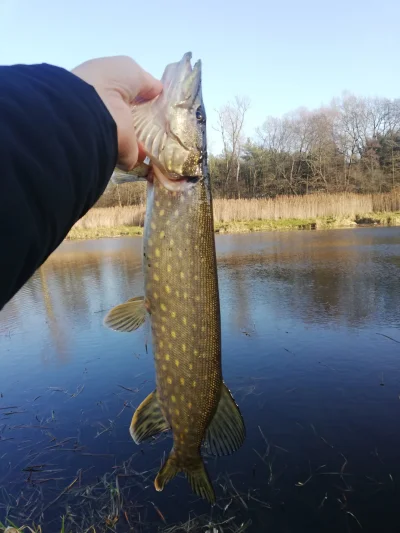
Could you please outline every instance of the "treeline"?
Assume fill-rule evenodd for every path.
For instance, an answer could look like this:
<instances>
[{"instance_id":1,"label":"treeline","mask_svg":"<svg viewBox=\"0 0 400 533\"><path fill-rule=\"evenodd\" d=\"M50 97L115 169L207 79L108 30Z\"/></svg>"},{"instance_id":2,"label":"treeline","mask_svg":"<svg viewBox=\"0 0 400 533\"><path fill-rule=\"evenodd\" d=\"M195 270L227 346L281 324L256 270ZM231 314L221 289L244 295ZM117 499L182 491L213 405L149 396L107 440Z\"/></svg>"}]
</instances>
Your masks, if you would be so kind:
<instances>
[{"instance_id":1,"label":"treeline","mask_svg":"<svg viewBox=\"0 0 400 533\"><path fill-rule=\"evenodd\" d=\"M381 98L362 98L346 94L340 99L332 101L330 106L311 111L300 109L281 118L269 117L257 131L255 138L244 141L243 127L249 104L245 99L237 99L219 111L219 126L223 143L223 153L210 158L215 195L225 197L269 197L284 194L296 195L316 192L386 192L400 185L400 99L392 100Z\"/></svg>"},{"instance_id":2,"label":"treeline","mask_svg":"<svg viewBox=\"0 0 400 533\"><path fill-rule=\"evenodd\" d=\"M386 98L366 98L345 94L342 98L333 100L330 105L315 110L299 109L280 118L268 117L252 138L245 137L245 122L250 103L246 98L237 98L219 110L217 128L220 133L223 147L221 154L209 154L210 169L215 198L266 198L281 195L301 195L318 192L352 192L361 193L388 192L400 186L400 99L391 100ZM126 184L118 187L110 187L98 204L103 206L139 204L144 198L144 188Z\"/></svg>"}]
</instances>

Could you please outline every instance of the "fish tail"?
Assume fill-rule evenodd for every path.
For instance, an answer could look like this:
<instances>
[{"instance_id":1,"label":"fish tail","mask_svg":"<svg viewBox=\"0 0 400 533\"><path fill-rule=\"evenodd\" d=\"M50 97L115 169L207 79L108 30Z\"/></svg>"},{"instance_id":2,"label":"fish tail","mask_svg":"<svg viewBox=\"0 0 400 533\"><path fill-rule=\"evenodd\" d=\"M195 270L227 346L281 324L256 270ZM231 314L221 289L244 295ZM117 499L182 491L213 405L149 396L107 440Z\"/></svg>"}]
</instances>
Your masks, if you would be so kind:
<instances>
[{"instance_id":1,"label":"fish tail","mask_svg":"<svg viewBox=\"0 0 400 533\"><path fill-rule=\"evenodd\" d=\"M165 485L179 473L182 469L178 465L176 453L172 450L169 456L155 478L154 484L157 491L162 491Z\"/></svg>"},{"instance_id":2,"label":"fish tail","mask_svg":"<svg viewBox=\"0 0 400 533\"><path fill-rule=\"evenodd\" d=\"M198 462L190 468L185 469L186 478L187 477L193 491L199 496L207 500L209 503L214 504L215 502L215 493L212 485L207 471L205 467L202 459L199 454Z\"/></svg>"},{"instance_id":3,"label":"fish tail","mask_svg":"<svg viewBox=\"0 0 400 533\"><path fill-rule=\"evenodd\" d=\"M183 465L179 464L176 453L172 450L167 460L158 473L154 483L157 491L162 491L165 485L181 471L185 474L190 484L193 491L199 496L205 499L211 504L215 503L215 493L208 474L206 470L202 459L199 453L198 458L191 458L187 464Z\"/></svg>"}]
</instances>

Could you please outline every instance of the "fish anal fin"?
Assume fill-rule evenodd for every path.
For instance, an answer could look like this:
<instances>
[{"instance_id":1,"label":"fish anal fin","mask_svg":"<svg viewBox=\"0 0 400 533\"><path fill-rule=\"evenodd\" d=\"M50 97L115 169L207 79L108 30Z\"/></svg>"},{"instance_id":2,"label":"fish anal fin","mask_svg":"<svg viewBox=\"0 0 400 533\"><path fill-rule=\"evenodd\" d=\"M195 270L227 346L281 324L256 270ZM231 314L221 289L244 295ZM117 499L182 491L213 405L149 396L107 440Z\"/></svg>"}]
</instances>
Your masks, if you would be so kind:
<instances>
[{"instance_id":1,"label":"fish anal fin","mask_svg":"<svg viewBox=\"0 0 400 533\"><path fill-rule=\"evenodd\" d=\"M188 480L193 491L197 495L212 504L215 503L215 493L207 471L200 455L197 457L186 459L182 464L178 459L178 457L173 448L169 456L157 475L154 484L157 491L162 491L165 485L180 472L183 472Z\"/></svg>"},{"instance_id":2,"label":"fish anal fin","mask_svg":"<svg viewBox=\"0 0 400 533\"><path fill-rule=\"evenodd\" d=\"M145 322L147 310L146 311L144 296L130 298L127 302L118 305L110 310L104 319L104 325L107 327L116 331L127 332L131 332L137 329Z\"/></svg>"},{"instance_id":3,"label":"fish anal fin","mask_svg":"<svg viewBox=\"0 0 400 533\"><path fill-rule=\"evenodd\" d=\"M134 413L130 427L130 434L136 444L138 444L147 439L162 432L171 429L161 410L158 400L156 391L154 391L148 395L139 406Z\"/></svg>"},{"instance_id":4,"label":"fish anal fin","mask_svg":"<svg viewBox=\"0 0 400 533\"><path fill-rule=\"evenodd\" d=\"M213 455L222 456L231 454L238 450L244 442L246 434L243 418L237 405L234 400L232 395L224 383L222 383L221 396L215 413L206 432L205 441L206 450Z\"/></svg>"}]
</instances>

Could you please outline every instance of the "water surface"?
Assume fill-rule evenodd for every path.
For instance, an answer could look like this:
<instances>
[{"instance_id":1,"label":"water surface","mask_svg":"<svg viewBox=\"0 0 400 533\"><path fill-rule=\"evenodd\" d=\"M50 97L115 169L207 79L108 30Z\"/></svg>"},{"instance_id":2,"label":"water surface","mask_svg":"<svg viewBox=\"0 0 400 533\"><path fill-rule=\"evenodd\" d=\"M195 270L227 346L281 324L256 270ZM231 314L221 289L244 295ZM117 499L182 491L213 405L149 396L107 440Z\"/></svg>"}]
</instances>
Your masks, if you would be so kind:
<instances>
[{"instance_id":1,"label":"water surface","mask_svg":"<svg viewBox=\"0 0 400 533\"><path fill-rule=\"evenodd\" d=\"M219 505L212 512L212 519L224 522L223 531L235 531L242 523L248 531L299 532L379 531L400 532L399 494L400 472L400 228L362 229L225 235L216 237L221 299L224 377L241 409L247 428L247 439L240 451L230 457L208 460L207 466L215 484ZM163 456L172 446L168 435L136 447L127 432L134 409L155 386L149 328L130 334L115 333L102 327L103 316L113 306L142 293L141 238L123 238L80 242L65 242L0 314L0 521L7 513L17 521L23 518L43 522L46 532L59 530L60 516L66 514L80 524L103 523L117 531L137 531L156 531L210 511L210 507L188 491L185 479L173 480L161 494L155 491L152 483ZM123 510L114 526L113 508Z\"/></svg>"}]
</instances>

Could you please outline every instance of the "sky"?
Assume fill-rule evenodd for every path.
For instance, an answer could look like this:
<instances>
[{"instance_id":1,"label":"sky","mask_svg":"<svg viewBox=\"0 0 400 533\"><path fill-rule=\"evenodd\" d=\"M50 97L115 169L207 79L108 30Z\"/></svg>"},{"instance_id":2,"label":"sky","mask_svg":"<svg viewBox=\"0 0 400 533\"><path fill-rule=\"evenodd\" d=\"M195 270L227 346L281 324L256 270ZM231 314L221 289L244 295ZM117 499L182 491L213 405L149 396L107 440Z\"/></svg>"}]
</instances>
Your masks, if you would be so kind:
<instances>
[{"instance_id":1,"label":"sky","mask_svg":"<svg viewBox=\"0 0 400 533\"><path fill-rule=\"evenodd\" d=\"M249 97L251 105L246 118L245 133L252 137L268 116L281 116L300 107L312 109L326 104L346 91L362 96L400 97L400 0L272 0L152 0L138 2L134 0L0 0L0 65L27 64L46 62L70 69L87 59L122 54L131 56L155 77L160 77L167 63L178 61L187 50L193 52L193 60L201 59L203 64L203 97L207 114L210 151L219 152L221 145L220 136L215 129L218 109L237 95Z\"/></svg>"}]
</instances>

